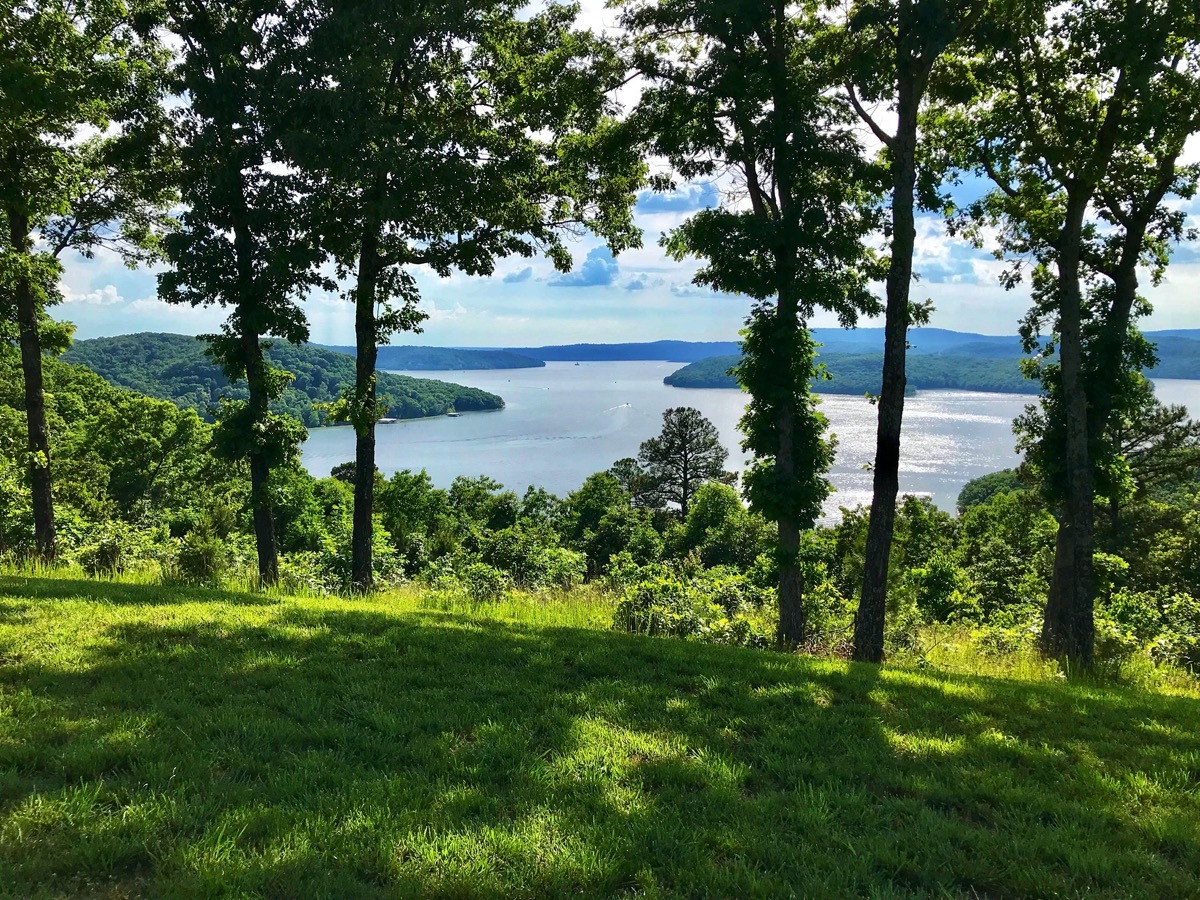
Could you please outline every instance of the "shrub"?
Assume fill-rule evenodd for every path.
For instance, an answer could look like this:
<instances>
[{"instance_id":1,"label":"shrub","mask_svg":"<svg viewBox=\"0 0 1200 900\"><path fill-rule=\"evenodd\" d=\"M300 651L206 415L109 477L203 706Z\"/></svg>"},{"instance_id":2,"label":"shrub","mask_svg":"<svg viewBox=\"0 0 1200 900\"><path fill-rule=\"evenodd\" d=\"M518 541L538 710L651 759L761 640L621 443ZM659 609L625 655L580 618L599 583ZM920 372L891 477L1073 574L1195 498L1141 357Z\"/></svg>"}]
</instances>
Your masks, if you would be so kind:
<instances>
[{"instance_id":1,"label":"shrub","mask_svg":"<svg viewBox=\"0 0 1200 900\"><path fill-rule=\"evenodd\" d=\"M690 579L671 574L658 574L630 586L615 611L613 627L618 630L657 636L668 636L713 643L758 647L769 646L776 616L772 597L739 575L730 575L719 571L707 573L707 577Z\"/></svg>"},{"instance_id":2,"label":"shrub","mask_svg":"<svg viewBox=\"0 0 1200 900\"><path fill-rule=\"evenodd\" d=\"M231 554L225 541L206 528L197 528L182 538L176 551L171 574L174 579L190 584L218 584L232 566Z\"/></svg>"},{"instance_id":3,"label":"shrub","mask_svg":"<svg viewBox=\"0 0 1200 900\"><path fill-rule=\"evenodd\" d=\"M494 602L503 598L510 584L508 577L498 569L485 563L476 561L466 564L458 575L469 599L476 603Z\"/></svg>"},{"instance_id":4,"label":"shrub","mask_svg":"<svg viewBox=\"0 0 1200 900\"><path fill-rule=\"evenodd\" d=\"M1167 599L1163 605L1164 628L1151 647L1151 654L1155 661L1177 666L1194 673L1200 673L1200 600L1188 595L1176 595Z\"/></svg>"},{"instance_id":5,"label":"shrub","mask_svg":"<svg viewBox=\"0 0 1200 900\"><path fill-rule=\"evenodd\" d=\"M123 522L109 521L93 530L88 541L81 546L75 554L75 558L89 577L118 575L130 568L155 560L161 554L163 534L141 531Z\"/></svg>"},{"instance_id":6,"label":"shrub","mask_svg":"<svg viewBox=\"0 0 1200 900\"><path fill-rule=\"evenodd\" d=\"M585 578L587 562L584 554L564 548L552 547L542 551L543 576L542 581L545 586L560 590L570 590L582 584Z\"/></svg>"},{"instance_id":7,"label":"shrub","mask_svg":"<svg viewBox=\"0 0 1200 900\"><path fill-rule=\"evenodd\" d=\"M978 622L982 615L980 604L969 578L948 553L937 551L925 566L908 570L903 579L904 589L911 592L918 612L924 622L949 624Z\"/></svg>"}]
</instances>

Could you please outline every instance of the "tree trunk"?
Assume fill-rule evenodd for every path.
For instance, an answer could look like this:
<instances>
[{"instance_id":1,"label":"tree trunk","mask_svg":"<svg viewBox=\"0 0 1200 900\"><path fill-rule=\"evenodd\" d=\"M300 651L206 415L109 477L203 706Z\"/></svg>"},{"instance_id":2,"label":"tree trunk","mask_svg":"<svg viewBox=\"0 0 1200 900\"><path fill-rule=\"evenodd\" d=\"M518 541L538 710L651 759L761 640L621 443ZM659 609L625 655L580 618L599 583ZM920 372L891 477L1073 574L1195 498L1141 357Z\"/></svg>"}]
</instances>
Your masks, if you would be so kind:
<instances>
[{"instance_id":1,"label":"tree trunk","mask_svg":"<svg viewBox=\"0 0 1200 900\"><path fill-rule=\"evenodd\" d=\"M803 602L803 586L797 561L800 529L794 513L789 509L783 513L778 523L779 548L780 552L778 597L779 617L777 639L784 647L793 647L802 643L807 637L807 625ZM779 452L776 461L776 473L779 483L786 486L790 497L795 474L795 448L796 412L793 401L793 390L783 392L787 399L778 411ZM797 303L788 291L781 291L777 312L780 340L790 341L791 335L799 326ZM784 353L791 353L792 349L789 343L780 348ZM789 365L785 371L795 371Z\"/></svg>"},{"instance_id":2,"label":"tree trunk","mask_svg":"<svg viewBox=\"0 0 1200 900\"><path fill-rule=\"evenodd\" d=\"M53 562L56 549L49 435L45 412L42 355L34 288L26 274L16 279L15 300L21 353L27 428L28 469L31 488L36 555L44 562ZM9 210L8 215L11 246L17 253L28 257L30 250L28 215Z\"/></svg>"},{"instance_id":3,"label":"tree trunk","mask_svg":"<svg viewBox=\"0 0 1200 900\"><path fill-rule=\"evenodd\" d=\"M895 521L902 422L905 401L907 332L915 234L914 197L916 178L915 154L920 93L917 77L902 68L898 83L898 121L893 151L892 244L886 287L885 339L881 391L878 401L877 441L873 475L873 493L866 544L862 589L855 623L853 655L856 660L878 662L883 659L888 568Z\"/></svg>"},{"instance_id":4,"label":"tree trunk","mask_svg":"<svg viewBox=\"0 0 1200 900\"><path fill-rule=\"evenodd\" d=\"M779 618L777 641L786 648L796 647L807 639L807 624L803 601L803 587L800 570L796 560L799 548L799 530L795 522L781 519L778 525L778 537L781 555L779 575Z\"/></svg>"},{"instance_id":5,"label":"tree trunk","mask_svg":"<svg viewBox=\"0 0 1200 900\"><path fill-rule=\"evenodd\" d=\"M251 497L260 583L266 587L278 582L278 547L269 488L270 469L268 460L262 450L252 450L249 457L252 490ZM255 422L264 422L270 410L265 381L265 365L259 335L253 332L242 333L241 339L249 397L248 404Z\"/></svg>"},{"instance_id":6,"label":"tree trunk","mask_svg":"<svg viewBox=\"0 0 1200 900\"><path fill-rule=\"evenodd\" d=\"M1090 666L1093 660L1094 624L1093 614L1094 596L1093 549L1094 531L1094 492L1088 433L1089 404L1083 375L1082 302L1080 287L1080 250L1083 218L1086 210L1086 198L1081 190L1069 200L1060 243L1058 264L1061 305L1059 323L1060 393L1066 428L1066 497L1062 507L1051 583L1044 615L1041 642L1044 653L1064 657L1077 665Z\"/></svg>"},{"instance_id":7,"label":"tree trunk","mask_svg":"<svg viewBox=\"0 0 1200 900\"><path fill-rule=\"evenodd\" d=\"M356 437L354 503L352 541L352 586L356 591L369 592L373 587L373 507L375 480L376 374L377 351L374 307L379 273L378 230L369 226L364 232L360 254L355 304L356 344L356 401L351 415Z\"/></svg>"}]
</instances>

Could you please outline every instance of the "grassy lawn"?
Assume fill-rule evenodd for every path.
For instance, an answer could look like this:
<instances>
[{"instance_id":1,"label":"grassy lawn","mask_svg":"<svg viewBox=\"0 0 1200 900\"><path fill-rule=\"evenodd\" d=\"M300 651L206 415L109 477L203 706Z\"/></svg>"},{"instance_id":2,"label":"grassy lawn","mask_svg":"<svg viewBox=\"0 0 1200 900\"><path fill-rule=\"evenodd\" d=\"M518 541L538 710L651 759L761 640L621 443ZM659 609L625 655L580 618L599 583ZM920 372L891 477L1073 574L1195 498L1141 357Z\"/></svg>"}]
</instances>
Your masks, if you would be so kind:
<instances>
[{"instance_id":1,"label":"grassy lawn","mask_svg":"<svg viewBox=\"0 0 1200 900\"><path fill-rule=\"evenodd\" d=\"M371 601L287 598L5 575L0 578L0 893L12 896L530 897L584 896L1200 896L1200 700L1082 684L987 678L865 666L622 635L603 630L603 611L588 601L469 614L424 610L413 594Z\"/></svg>"}]
</instances>

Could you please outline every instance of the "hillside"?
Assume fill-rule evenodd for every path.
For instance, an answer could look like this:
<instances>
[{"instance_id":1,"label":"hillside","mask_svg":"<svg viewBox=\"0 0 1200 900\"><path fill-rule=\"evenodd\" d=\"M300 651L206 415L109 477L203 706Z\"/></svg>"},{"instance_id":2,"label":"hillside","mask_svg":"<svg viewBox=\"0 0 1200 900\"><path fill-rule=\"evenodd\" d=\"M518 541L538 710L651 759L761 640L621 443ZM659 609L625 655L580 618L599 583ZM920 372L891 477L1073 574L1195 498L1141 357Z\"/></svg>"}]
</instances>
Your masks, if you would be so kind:
<instances>
[{"instance_id":1,"label":"hillside","mask_svg":"<svg viewBox=\"0 0 1200 900\"><path fill-rule=\"evenodd\" d=\"M1149 373L1157 377L1189 379L1200 378L1200 340L1192 339L1185 336L1165 335L1154 338L1160 363Z\"/></svg>"},{"instance_id":2,"label":"hillside","mask_svg":"<svg viewBox=\"0 0 1200 900\"><path fill-rule=\"evenodd\" d=\"M503 350L472 349L395 345L385 345L378 348L377 368L381 370L414 371L483 370L500 369L535 368L546 366L543 360ZM314 345L321 348L352 356L356 355L354 346L328 345Z\"/></svg>"},{"instance_id":3,"label":"hillside","mask_svg":"<svg viewBox=\"0 0 1200 900\"><path fill-rule=\"evenodd\" d=\"M599 344L587 343L519 348L510 348L512 352L546 361L621 361L662 360L676 362L691 362L710 356L738 352L737 342L696 342L669 340L652 342Z\"/></svg>"},{"instance_id":4,"label":"hillside","mask_svg":"<svg viewBox=\"0 0 1200 900\"><path fill-rule=\"evenodd\" d=\"M63 357L65 361L87 366L112 383L158 399L169 400L186 409L193 409L211 421L210 410L222 396L242 400L247 396L244 383L232 386L219 367L204 354L205 344L191 336L170 334L143 333L75 342ZM313 345L296 346L277 341L268 353L273 362L296 376L277 405L310 427L322 424L323 417L313 404L332 402L355 380L353 358ZM502 398L482 390L434 380L379 373L378 393L390 399L389 417L408 419L441 415L452 408L460 412L498 409L504 407Z\"/></svg>"},{"instance_id":5,"label":"hillside","mask_svg":"<svg viewBox=\"0 0 1200 900\"><path fill-rule=\"evenodd\" d=\"M988 358L929 355L916 355L908 358L907 369L909 390L936 389L952 389L1012 393L1035 393L1036 385L1022 376L1015 360L997 360ZM820 359L832 376L831 380L814 381L813 390L818 393L843 394L876 394L881 390L881 355L833 353L821 352ZM678 388L736 388L738 383L726 372L739 361L737 356L719 356L689 364L664 378L664 383Z\"/></svg>"},{"instance_id":6,"label":"hillside","mask_svg":"<svg viewBox=\"0 0 1200 900\"><path fill-rule=\"evenodd\" d=\"M703 342L664 340L639 343L589 343L535 347L507 348L511 352L544 361L620 361L649 360L687 363L737 353L740 345L733 341ZM909 330L910 356L936 355L1011 360L1023 355L1021 340L1015 335L989 335L923 327ZM865 327L856 329L816 328L812 330L813 338L823 346L825 354L869 355L882 353L883 328ZM1190 375L1162 375L1162 377L1200 377L1200 365L1195 364L1192 354L1200 351L1200 329L1178 329L1170 331L1147 332L1145 336L1159 344L1164 367L1178 354L1182 354L1184 369Z\"/></svg>"},{"instance_id":7,"label":"hillside","mask_svg":"<svg viewBox=\"0 0 1200 900\"><path fill-rule=\"evenodd\" d=\"M1027 680L875 666L615 633L605 628L605 607L586 597L438 612L413 592L376 599L315 598L0 575L0 892L8 896L548 897L681 896L1015 896L1184 897L1200 894L1197 700L1057 679Z\"/></svg>"}]
</instances>

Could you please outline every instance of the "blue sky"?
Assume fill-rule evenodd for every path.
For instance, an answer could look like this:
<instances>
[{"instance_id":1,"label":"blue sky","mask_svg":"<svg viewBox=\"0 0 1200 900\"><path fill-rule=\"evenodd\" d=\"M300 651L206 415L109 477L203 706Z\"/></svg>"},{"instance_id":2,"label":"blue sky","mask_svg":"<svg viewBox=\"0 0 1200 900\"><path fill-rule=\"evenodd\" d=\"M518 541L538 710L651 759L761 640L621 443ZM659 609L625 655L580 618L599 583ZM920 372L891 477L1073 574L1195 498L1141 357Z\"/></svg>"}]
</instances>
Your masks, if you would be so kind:
<instances>
[{"instance_id":1,"label":"blue sky","mask_svg":"<svg viewBox=\"0 0 1200 900\"><path fill-rule=\"evenodd\" d=\"M669 195L642 194L635 215L644 233L644 247L614 257L596 240L586 236L571 246L575 264L572 273L557 273L547 260L518 258L502 261L492 278L457 276L444 279L423 270L416 273L429 317L422 334L397 336L394 342L462 346L514 346L580 342L648 341L661 339L734 340L750 307L744 298L718 295L690 283L698 263L670 261L658 246L658 237L697 210L719 203L721 194L712 183L690 184ZM988 254L947 236L938 217L922 216L918 223L915 297L932 299L935 309L931 325L950 329L995 334L1013 334L1028 304L1027 289L1004 291L996 278L1002 266ZM217 330L225 314L218 308L172 307L157 300L154 271L125 269L115 257L101 256L94 260L68 259L62 285L66 301L55 309L56 316L76 323L78 339L142 331L199 333ZM1144 291L1155 307L1146 329L1200 328L1200 245L1182 247L1163 284L1154 288L1143 277ZM337 295L315 294L304 302L315 342L353 344L352 307ZM833 316L817 315L813 326L836 326ZM1192 221L1200 226L1200 200L1188 207Z\"/></svg>"}]
</instances>

